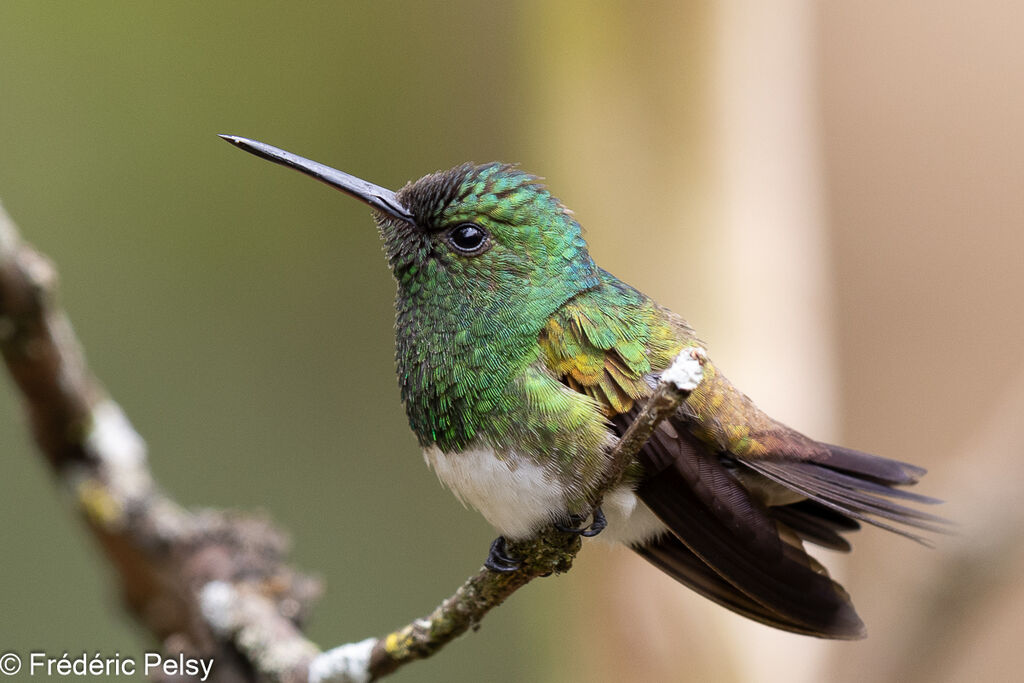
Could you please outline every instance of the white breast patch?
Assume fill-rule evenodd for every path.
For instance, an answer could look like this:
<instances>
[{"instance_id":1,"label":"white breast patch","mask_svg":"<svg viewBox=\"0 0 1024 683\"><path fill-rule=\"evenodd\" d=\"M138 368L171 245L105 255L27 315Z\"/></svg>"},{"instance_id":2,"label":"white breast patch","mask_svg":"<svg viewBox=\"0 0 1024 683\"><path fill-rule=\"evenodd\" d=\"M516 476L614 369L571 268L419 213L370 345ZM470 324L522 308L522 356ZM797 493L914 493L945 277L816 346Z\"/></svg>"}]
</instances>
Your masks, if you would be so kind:
<instances>
[{"instance_id":1,"label":"white breast patch","mask_svg":"<svg viewBox=\"0 0 1024 683\"><path fill-rule=\"evenodd\" d=\"M465 504L478 510L499 533L510 539L526 539L543 526L564 517L567 508L561 485L554 477L528 458L513 455L500 460L490 448L478 448L452 454L444 453L434 445L423 450L426 462L434 470L441 481ZM666 527L626 486L620 486L605 495L603 508L608 520L608 528L594 538L614 543L635 544L648 540L666 531Z\"/></svg>"},{"instance_id":2,"label":"white breast patch","mask_svg":"<svg viewBox=\"0 0 1024 683\"><path fill-rule=\"evenodd\" d=\"M454 454L444 454L435 445L424 449L424 458L440 479L463 503L476 509L505 537L511 539L525 539L541 527L565 514L566 505L560 484L541 467L526 458L515 456L498 459L491 448L477 448Z\"/></svg>"}]
</instances>

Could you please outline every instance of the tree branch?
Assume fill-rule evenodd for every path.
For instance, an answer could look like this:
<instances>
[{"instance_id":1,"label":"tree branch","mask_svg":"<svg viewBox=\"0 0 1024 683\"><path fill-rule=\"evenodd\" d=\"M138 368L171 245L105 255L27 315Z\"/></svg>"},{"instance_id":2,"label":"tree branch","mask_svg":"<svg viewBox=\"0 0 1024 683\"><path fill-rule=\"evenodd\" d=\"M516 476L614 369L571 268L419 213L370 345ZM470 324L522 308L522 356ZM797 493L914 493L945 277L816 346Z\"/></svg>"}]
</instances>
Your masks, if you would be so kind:
<instances>
[{"instance_id":1,"label":"tree branch","mask_svg":"<svg viewBox=\"0 0 1024 683\"><path fill-rule=\"evenodd\" d=\"M487 613L536 577L568 571L581 544L579 536L548 527L531 540L508 543L508 551L521 559L521 568L508 574L482 568L429 615L381 638L348 644L323 653L304 637L299 627L321 587L286 564L287 541L268 521L219 510L186 511L158 488L148 469L145 443L89 370L69 321L56 302L57 275L50 262L21 240L12 222L0 208L0 353L20 390L36 442L60 484L71 491L75 507L119 576L121 592L131 613L161 641L165 653L214 660L217 681L269 680L361 683L383 677L406 663L428 657L480 622ZM703 349L685 349L661 379L652 396L610 455L611 465L598 490L597 506L606 491L614 487L658 423L679 406L702 379Z\"/></svg>"},{"instance_id":2,"label":"tree branch","mask_svg":"<svg viewBox=\"0 0 1024 683\"><path fill-rule=\"evenodd\" d=\"M305 681L308 663L319 650L302 636L298 626L320 587L283 563L287 545L284 536L264 520L215 510L187 511L158 489L149 472L145 445L123 413L89 371L69 321L56 304L57 274L48 260L22 241L9 217L0 208L0 353L21 393L36 442L60 485L70 491L75 508L118 574L121 593L130 611L161 641L164 652L214 660L217 681L248 681L257 678L285 681ZM228 586L264 608L252 625L264 635L260 647L241 648L236 640L224 639L202 611L199 596L210 583Z\"/></svg>"}]
</instances>

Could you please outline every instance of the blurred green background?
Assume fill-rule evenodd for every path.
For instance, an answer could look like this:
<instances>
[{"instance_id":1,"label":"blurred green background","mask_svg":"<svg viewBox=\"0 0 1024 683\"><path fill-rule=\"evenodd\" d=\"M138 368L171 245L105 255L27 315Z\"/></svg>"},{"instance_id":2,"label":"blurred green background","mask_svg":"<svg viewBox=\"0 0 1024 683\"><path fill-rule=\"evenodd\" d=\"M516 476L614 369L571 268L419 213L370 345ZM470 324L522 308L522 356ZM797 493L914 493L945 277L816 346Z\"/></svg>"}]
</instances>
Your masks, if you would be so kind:
<instances>
[{"instance_id":1,"label":"blurred green background","mask_svg":"<svg viewBox=\"0 0 1024 683\"><path fill-rule=\"evenodd\" d=\"M26 237L59 265L63 299L94 370L148 442L154 475L183 504L264 510L293 535L295 564L324 578L327 588L307 632L324 647L380 634L430 610L481 563L494 532L437 484L406 425L393 372L391 282L366 208L306 178L231 149L216 132L257 138L396 189L411 178L464 161L509 160L543 176L585 225L597 261L690 319L734 381L775 414L812 434L931 466L926 492L954 500L946 513L964 520L966 505L952 492L962 458L1020 383L1021 292L1021 50L1010 5L970 11L952 3L748 3L334 2L49 3L8 0L0 4L0 198ZM858 559L839 569L873 634L866 643L826 645L750 625L688 596L628 554L588 548L571 576L535 582L489 616L483 626L436 657L398 672L395 681L748 680L915 680L953 680L967 666L955 646L971 644L959 630L923 627L936 613L923 585L963 558L955 549L931 553L875 531L857 536ZM120 610L110 575L33 451L13 391L0 391L0 442L6 467L0 482L0 651L139 653L154 646ZM914 670L894 646L905 638L937 659ZM941 365L968 346L976 362L961 374ZM998 643L1015 632L1002 615L988 641ZM977 479L971 496L993 498Z\"/></svg>"},{"instance_id":2,"label":"blurred green background","mask_svg":"<svg viewBox=\"0 0 1024 683\"><path fill-rule=\"evenodd\" d=\"M396 188L412 177L471 158L534 161L521 124L523 83L512 41L522 17L509 9L464 3L4 3L0 15L0 198L28 238L60 266L63 300L95 370L147 440L156 477L181 503L265 510L293 535L295 564L322 576L329 586L308 632L325 647L378 634L427 612L482 562L492 533L478 516L464 512L423 464L400 405L393 367L393 285L366 207L235 151L214 135L234 132L274 142ZM0 649L139 653L153 644L119 610L106 568L55 494L50 477L32 453L12 391L0 392L0 436L7 468L0 491L8 519L1 531ZM514 654L545 649L545 602L559 599L557 590L540 585L495 614L473 643L399 674L395 680L450 680L461 670L468 680L537 678L544 658Z\"/></svg>"}]
</instances>

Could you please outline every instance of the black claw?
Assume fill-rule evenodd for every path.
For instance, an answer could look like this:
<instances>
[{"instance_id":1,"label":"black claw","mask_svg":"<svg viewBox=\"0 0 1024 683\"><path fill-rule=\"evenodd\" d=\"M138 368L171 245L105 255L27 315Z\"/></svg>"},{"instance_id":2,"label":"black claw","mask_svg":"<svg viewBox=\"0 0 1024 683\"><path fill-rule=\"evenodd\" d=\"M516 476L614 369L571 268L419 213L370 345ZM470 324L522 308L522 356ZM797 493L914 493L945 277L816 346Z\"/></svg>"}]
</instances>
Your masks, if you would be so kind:
<instances>
[{"instance_id":1,"label":"black claw","mask_svg":"<svg viewBox=\"0 0 1024 683\"><path fill-rule=\"evenodd\" d=\"M603 531L607 526L607 521L602 509L599 505L598 507L594 508L592 515L592 521L589 527L580 532L582 537L592 537L597 535Z\"/></svg>"},{"instance_id":2,"label":"black claw","mask_svg":"<svg viewBox=\"0 0 1024 683\"><path fill-rule=\"evenodd\" d=\"M487 569L499 573L510 573L519 570L521 565L518 558L509 554L506 545L506 540L503 536L499 536L491 544L488 556L484 564Z\"/></svg>"},{"instance_id":3,"label":"black claw","mask_svg":"<svg viewBox=\"0 0 1024 683\"><path fill-rule=\"evenodd\" d=\"M569 525L564 525L557 522L554 524L555 528L564 533L578 534L584 537L591 537L595 536L605 529L607 525L607 520L600 506L592 511L592 521L590 525L586 526L580 526L586 521L586 517L576 514L569 514Z\"/></svg>"}]
</instances>

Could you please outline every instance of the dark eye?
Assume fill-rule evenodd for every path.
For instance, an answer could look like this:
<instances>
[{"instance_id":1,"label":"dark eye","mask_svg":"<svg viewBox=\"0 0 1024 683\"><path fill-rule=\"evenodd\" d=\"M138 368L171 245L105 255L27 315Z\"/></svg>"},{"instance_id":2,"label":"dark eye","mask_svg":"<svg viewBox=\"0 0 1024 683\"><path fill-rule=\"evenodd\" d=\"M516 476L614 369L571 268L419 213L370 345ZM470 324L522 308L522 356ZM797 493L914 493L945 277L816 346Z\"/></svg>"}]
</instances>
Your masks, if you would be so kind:
<instances>
[{"instance_id":1,"label":"dark eye","mask_svg":"<svg viewBox=\"0 0 1024 683\"><path fill-rule=\"evenodd\" d=\"M449 241L458 251L468 254L478 253L486 243L488 235L484 229L472 223L465 223L457 226L450 231L449 236Z\"/></svg>"}]
</instances>

